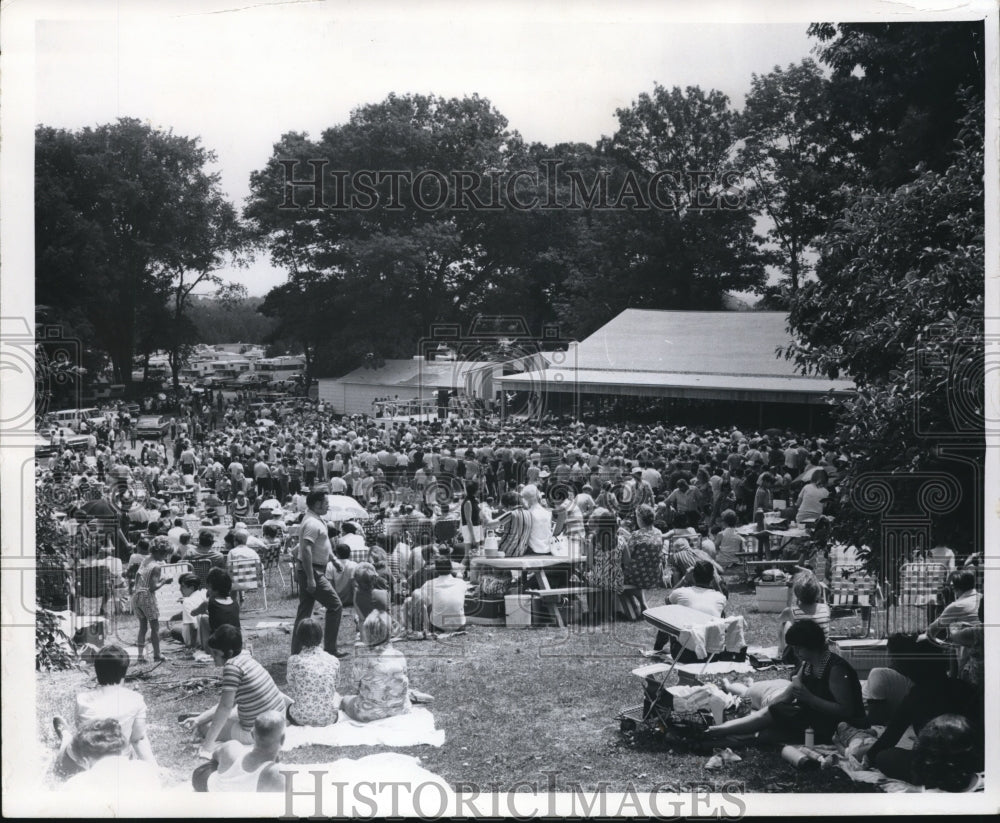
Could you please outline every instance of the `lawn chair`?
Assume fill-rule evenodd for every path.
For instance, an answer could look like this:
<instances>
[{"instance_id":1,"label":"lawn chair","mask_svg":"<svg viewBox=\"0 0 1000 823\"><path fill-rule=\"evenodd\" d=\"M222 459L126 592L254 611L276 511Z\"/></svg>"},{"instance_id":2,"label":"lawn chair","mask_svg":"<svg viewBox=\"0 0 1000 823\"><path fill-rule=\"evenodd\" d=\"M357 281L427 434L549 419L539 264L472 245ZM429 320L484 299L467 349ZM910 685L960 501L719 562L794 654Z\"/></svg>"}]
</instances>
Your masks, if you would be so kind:
<instances>
[{"instance_id":1,"label":"lawn chair","mask_svg":"<svg viewBox=\"0 0 1000 823\"><path fill-rule=\"evenodd\" d=\"M116 613L113 601L113 580L107 565L78 567L75 571L72 594L73 613L79 618L74 624L79 630L73 636L83 642L91 643L98 646L103 645L106 633L114 633L113 619Z\"/></svg>"},{"instance_id":2,"label":"lawn chair","mask_svg":"<svg viewBox=\"0 0 1000 823\"><path fill-rule=\"evenodd\" d=\"M834 577L830 582L828 589L829 605L832 617L838 617L844 614L859 613L864 621L864 637L868 637L871 633L873 622L873 615L882 596L876 580L869 575L862 572L856 572L845 576Z\"/></svg>"},{"instance_id":3,"label":"lawn chair","mask_svg":"<svg viewBox=\"0 0 1000 823\"><path fill-rule=\"evenodd\" d=\"M196 575L203 586L205 586L207 581L207 576L213 565L212 560L205 558L193 558L188 561L191 566L191 572Z\"/></svg>"},{"instance_id":4,"label":"lawn chair","mask_svg":"<svg viewBox=\"0 0 1000 823\"><path fill-rule=\"evenodd\" d=\"M941 563L920 560L902 565L900 572L900 585L898 603L901 607L909 606L924 609L926 622L911 628L922 629L935 618L940 594L947 581L948 573L947 566Z\"/></svg>"},{"instance_id":5,"label":"lawn chair","mask_svg":"<svg viewBox=\"0 0 1000 823\"><path fill-rule=\"evenodd\" d=\"M262 566L265 576L269 578L268 584L270 587L273 583L273 574L276 570L283 588L285 584L284 579L280 566L282 544L276 541L268 544L266 548L260 552Z\"/></svg>"},{"instance_id":6,"label":"lawn chair","mask_svg":"<svg viewBox=\"0 0 1000 823\"><path fill-rule=\"evenodd\" d=\"M232 580L232 590L236 595L242 610L245 602L245 593L253 591L261 591L263 602L263 609L267 610L267 589L261 561L247 558L230 561L228 567Z\"/></svg>"}]
</instances>

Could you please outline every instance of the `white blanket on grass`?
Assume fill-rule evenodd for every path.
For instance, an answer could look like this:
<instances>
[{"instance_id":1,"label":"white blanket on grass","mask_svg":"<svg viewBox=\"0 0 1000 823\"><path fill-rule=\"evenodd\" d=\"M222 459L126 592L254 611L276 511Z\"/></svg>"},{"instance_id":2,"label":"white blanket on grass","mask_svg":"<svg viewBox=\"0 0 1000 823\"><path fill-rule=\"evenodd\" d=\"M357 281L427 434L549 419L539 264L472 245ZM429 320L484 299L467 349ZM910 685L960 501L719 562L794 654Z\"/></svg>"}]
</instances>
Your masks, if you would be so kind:
<instances>
[{"instance_id":1,"label":"white blanket on grass","mask_svg":"<svg viewBox=\"0 0 1000 823\"><path fill-rule=\"evenodd\" d=\"M287 750L305 745L322 745L334 747L353 746L377 746L406 747L420 745L429 745L440 747L445 741L445 730L436 728L433 714L424 707L415 706L407 713L365 723L361 723L351 720L342 711L336 724L323 727L287 726L283 749Z\"/></svg>"}]
</instances>

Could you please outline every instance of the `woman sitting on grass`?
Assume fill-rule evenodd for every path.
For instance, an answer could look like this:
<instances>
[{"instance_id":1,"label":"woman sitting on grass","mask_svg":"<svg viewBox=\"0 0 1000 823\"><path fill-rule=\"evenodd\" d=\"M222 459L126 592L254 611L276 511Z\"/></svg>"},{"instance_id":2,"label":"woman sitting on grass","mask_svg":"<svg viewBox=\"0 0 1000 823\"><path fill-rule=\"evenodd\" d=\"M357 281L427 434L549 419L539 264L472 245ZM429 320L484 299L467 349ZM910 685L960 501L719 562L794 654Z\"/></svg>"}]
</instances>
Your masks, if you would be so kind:
<instances>
[{"instance_id":1,"label":"woman sitting on grass","mask_svg":"<svg viewBox=\"0 0 1000 823\"><path fill-rule=\"evenodd\" d=\"M407 666L404 655L393 647L391 641L392 622L387 612L376 608L367 617L361 627L361 642L365 648L359 649L355 659L352 679L357 685L357 694L343 697L340 708L350 719L361 722L367 722L406 713L411 707Z\"/></svg>"},{"instance_id":2,"label":"woman sitting on grass","mask_svg":"<svg viewBox=\"0 0 1000 823\"><path fill-rule=\"evenodd\" d=\"M79 728L72 741L71 748L74 760L82 765L82 769L67 780L62 786L63 791L91 793L114 791L126 788L129 792L158 791L161 787L158 769L153 761L131 760L122 754L127 742L118 720L109 717L90 721Z\"/></svg>"},{"instance_id":3,"label":"woman sitting on grass","mask_svg":"<svg viewBox=\"0 0 1000 823\"><path fill-rule=\"evenodd\" d=\"M288 718L294 725L325 726L336 723L338 718L337 704L338 696L336 685L340 667L340 660L322 649L323 624L315 618L307 618L300 623L296 631L301 650L288 658L286 673L288 696L294 701L288 708Z\"/></svg>"},{"instance_id":4,"label":"woman sitting on grass","mask_svg":"<svg viewBox=\"0 0 1000 823\"><path fill-rule=\"evenodd\" d=\"M946 659L932 642L923 641L910 641L910 648L903 652L897 651L893 658L894 667L913 684L893 713L882 735L867 752L867 760L888 777L903 780L910 780L916 752L896 746L910 726L918 734L935 718L943 714L963 715L974 732L978 732L976 770L982 767L983 737L983 700L977 700L976 690L966 682L948 676Z\"/></svg>"},{"instance_id":5,"label":"woman sitting on grass","mask_svg":"<svg viewBox=\"0 0 1000 823\"><path fill-rule=\"evenodd\" d=\"M202 603L191 610L191 614L197 619L199 637L207 638L218 629L225 625L233 626L237 631L241 631L239 603L231 597L232 579L226 570L214 567L208 573L206 580L206 598ZM211 652L206 642L205 647L207 651Z\"/></svg>"},{"instance_id":6,"label":"woman sitting on grass","mask_svg":"<svg viewBox=\"0 0 1000 823\"><path fill-rule=\"evenodd\" d=\"M849 663L840 656L829 651L826 638L821 627L810 619L793 623L786 633L785 642L794 649L801 664L791 681L771 681L766 694L757 696L762 707L749 715L703 730L707 740L730 736L756 735L758 742L802 742L805 728L814 729L816 743L829 743L840 722L844 721L858 728L868 728L859 678ZM731 692L744 693L745 689L730 687Z\"/></svg>"}]
</instances>

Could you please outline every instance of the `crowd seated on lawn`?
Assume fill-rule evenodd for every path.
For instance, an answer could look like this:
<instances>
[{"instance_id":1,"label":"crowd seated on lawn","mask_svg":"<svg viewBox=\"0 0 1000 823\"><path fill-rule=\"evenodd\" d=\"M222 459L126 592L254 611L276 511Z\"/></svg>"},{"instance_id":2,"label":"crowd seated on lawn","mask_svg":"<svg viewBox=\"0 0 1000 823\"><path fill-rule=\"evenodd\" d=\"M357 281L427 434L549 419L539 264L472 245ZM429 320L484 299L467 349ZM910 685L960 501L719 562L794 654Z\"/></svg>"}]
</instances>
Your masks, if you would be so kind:
<instances>
[{"instance_id":1,"label":"crowd seated on lawn","mask_svg":"<svg viewBox=\"0 0 1000 823\"><path fill-rule=\"evenodd\" d=\"M142 592L148 591L165 543L175 559L209 562L203 593L199 574L180 577L182 636L187 647L202 646L224 670L219 704L184 723L202 739L201 755L219 767L209 786L231 782L264 785L280 724L267 719L276 712L293 723L334 723L339 708L356 721L389 716L409 706L406 659L392 641L460 631L466 627L464 600L469 587L497 596L510 586L510 574L473 575L470 559L483 553L493 534L506 557L550 553L556 545L585 558L578 582L596 589L588 610L599 619L615 619L618 597L628 587L669 590L663 599L721 617L727 604L726 574L750 546L738 528L784 500L784 516L804 522L835 514L840 498L832 482L851 459L849 444L832 439L677 426L564 425L557 428L520 421L466 420L379 423L366 416L338 418L313 406L292 414L264 411L277 425L258 427L257 414L242 403L230 403L211 425L190 425L170 441L129 448L124 439L98 443L88 458L66 448L38 466L37 489L65 514L61 522L88 563L127 559ZM794 604L779 615L780 642L794 649L799 665L792 680L728 685L748 693L754 712L706 732L711 740L743 735L800 742L807 725L819 740L830 740L841 722L861 729L888 724L869 760L898 775L926 769L934 757L897 754L897 727L909 718L931 753L981 733L982 718L963 711L961 681L982 692L982 608L972 572L960 569L950 577L950 603L928 627L930 636L945 635L954 649L947 674L908 665L897 639L891 674L874 670L868 680L869 717L856 672L827 643L829 616L816 575L800 574L793 584ZM317 492L351 495L370 511L368 519L329 526L330 557L324 572L340 602L357 613L360 640L352 667L352 696L336 692L340 656L327 654L323 627L310 616L297 622L297 653L288 658L288 697L244 647L228 566L237 558L256 559L291 539ZM140 760L149 747L132 723L126 736ZM935 725L937 708L960 719ZM262 525L263 537L251 536L242 523ZM152 623L149 597L137 610ZM956 564L940 546L935 556Z\"/></svg>"}]
</instances>

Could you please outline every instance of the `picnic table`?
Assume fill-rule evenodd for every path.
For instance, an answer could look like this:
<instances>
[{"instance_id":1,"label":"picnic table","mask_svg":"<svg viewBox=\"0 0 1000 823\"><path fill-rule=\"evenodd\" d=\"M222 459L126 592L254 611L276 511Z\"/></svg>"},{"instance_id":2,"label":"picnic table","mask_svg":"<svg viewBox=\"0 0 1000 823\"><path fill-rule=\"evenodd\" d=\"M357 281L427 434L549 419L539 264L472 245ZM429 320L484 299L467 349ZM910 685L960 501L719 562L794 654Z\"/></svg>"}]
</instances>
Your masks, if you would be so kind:
<instances>
[{"instance_id":1,"label":"picnic table","mask_svg":"<svg viewBox=\"0 0 1000 823\"><path fill-rule=\"evenodd\" d=\"M500 557L478 556L470 558L471 568L483 567L501 571L509 571L517 575L522 583L522 591L538 600L553 618L560 628L566 626L557 604L568 598L584 596L598 589L586 586L573 586L553 588L546 574L547 569L571 569L574 565L579 566L579 562L566 557L557 557L541 555L528 555L519 557ZM528 573L533 573L538 583L538 589L523 589L523 577Z\"/></svg>"},{"instance_id":2,"label":"picnic table","mask_svg":"<svg viewBox=\"0 0 1000 823\"><path fill-rule=\"evenodd\" d=\"M794 540L809 537L809 532L805 527L796 525L786 529L766 528L760 531L756 525L751 523L737 529L737 533L746 536L757 537L759 545L763 542L767 552L772 550L771 538L776 538L778 542L776 550L778 554L782 553L787 546ZM759 550L756 554L760 557L763 552Z\"/></svg>"}]
</instances>

